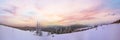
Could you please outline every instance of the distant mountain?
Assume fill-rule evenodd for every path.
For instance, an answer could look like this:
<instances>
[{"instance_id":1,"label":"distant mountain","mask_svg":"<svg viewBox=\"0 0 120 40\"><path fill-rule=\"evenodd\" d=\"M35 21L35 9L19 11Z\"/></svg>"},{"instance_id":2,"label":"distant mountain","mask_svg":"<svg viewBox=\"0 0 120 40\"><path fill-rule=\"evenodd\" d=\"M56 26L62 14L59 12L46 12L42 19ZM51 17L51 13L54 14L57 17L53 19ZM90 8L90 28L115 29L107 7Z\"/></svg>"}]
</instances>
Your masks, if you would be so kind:
<instances>
[{"instance_id":1,"label":"distant mountain","mask_svg":"<svg viewBox=\"0 0 120 40\"><path fill-rule=\"evenodd\" d=\"M120 23L120 20L116 21L112 23Z\"/></svg>"}]
</instances>

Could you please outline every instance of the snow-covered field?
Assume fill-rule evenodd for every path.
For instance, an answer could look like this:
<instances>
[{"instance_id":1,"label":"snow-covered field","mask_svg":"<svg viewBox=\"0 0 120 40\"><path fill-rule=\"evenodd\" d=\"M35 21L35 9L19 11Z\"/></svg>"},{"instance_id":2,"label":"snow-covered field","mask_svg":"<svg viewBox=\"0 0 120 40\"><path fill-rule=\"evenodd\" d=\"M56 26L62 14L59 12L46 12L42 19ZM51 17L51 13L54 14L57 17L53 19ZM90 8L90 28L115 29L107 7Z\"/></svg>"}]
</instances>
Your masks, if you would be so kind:
<instances>
[{"instance_id":1,"label":"snow-covered field","mask_svg":"<svg viewBox=\"0 0 120 40\"><path fill-rule=\"evenodd\" d=\"M73 33L67 34L63 34L57 35L55 34L53 38L51 34L51 36L47 36L45 35L40 37L36 35L35 34L34 32L26 31L21 30L13 28L2 26L0 24L0 40L120 40L120 24L113 24L109 25L106 25L100 26L97 28L91 29L86 31Z\"/></svg>"}]
</instances>

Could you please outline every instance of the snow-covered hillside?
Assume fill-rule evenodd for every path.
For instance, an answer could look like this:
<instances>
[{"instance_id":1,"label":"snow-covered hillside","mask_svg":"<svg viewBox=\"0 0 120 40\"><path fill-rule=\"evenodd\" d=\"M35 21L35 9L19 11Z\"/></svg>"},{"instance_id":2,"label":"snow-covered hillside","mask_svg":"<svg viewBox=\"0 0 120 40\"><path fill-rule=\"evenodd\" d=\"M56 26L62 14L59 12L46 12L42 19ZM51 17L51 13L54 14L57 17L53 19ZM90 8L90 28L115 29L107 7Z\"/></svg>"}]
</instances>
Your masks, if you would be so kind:
<instances>
[{"instance_id":1,"label":"snow-covered hillside","mask_svg":"<svg viewBox=\"0 0 120 40\"><path fill-rule=\"evenodd\" d=\"M55 33L54 37L50 36L45 36L47 35L41 36L43 37L36 36L34 32L20 30L13 28L2 26L0 24L0 40L120 40L120 24L112 24L110 25L104 25L97 28L91 29L86 31L73 33L68 34L64 34L56 35Z\"/></svg>"}]
</instances>

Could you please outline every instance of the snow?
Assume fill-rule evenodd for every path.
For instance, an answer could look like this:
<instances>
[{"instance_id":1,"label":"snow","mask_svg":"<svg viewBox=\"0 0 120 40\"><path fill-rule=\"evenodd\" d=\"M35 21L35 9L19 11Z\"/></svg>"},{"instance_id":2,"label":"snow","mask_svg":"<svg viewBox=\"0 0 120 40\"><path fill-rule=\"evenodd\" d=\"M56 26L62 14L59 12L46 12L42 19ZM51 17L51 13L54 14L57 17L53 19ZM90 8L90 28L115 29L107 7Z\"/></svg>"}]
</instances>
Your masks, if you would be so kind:
<instances>
[{"instance_id":1,"label":"snow","mask_svg":"<svg viewBox=\"0 0 120 40\"><path fill-rule=\"evenodd\" d=\"M120 34L119 36L120 32L120 24L113 24L109 25L106 25L100 26L97 28L92 29L85 31L73 33L67 34L61 34L57 35L59 34L54 34L54 37L51 36L53 35L47 36L46 37L47 34L46 32L45 34L45 31L43 36L39 36L35 35L35 33L34 32L26 31L21 30L13 28L0 25L0 40L120 40Z\"/></svg>"}]
</instances>

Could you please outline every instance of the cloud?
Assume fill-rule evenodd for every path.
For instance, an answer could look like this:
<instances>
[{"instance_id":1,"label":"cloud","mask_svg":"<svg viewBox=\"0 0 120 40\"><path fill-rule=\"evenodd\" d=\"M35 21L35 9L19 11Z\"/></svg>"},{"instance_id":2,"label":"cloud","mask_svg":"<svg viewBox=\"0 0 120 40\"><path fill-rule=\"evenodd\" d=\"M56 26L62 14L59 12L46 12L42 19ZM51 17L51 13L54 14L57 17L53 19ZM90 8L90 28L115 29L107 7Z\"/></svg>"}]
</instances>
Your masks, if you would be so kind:
<instances>
[{"instance_id":1,"label":"cloud","mask_svg":"<svg viewBox=\"0 0 120 40\"><path fill-rule=\"evenodd\" d=\"M22 25L26 24L29 25L33 25L31 24L35 25L37 23L35 23L39 18L39 22L44 25L59 25L63 24L61 25L76 24L99 24L111 22L116 20L119 19L120 15L120 11L118 10L120 10L118 5L119 1L118 3L116 0L115 1L111 1L107 2L109 0L104 1L106 0L72 0L74 1L66 0L48 0L50 1L46 0L28 0L30 1L26 0L11 0L13 1L6 0L6 2L2 2L1 5L3 6L0 6L0 23L2 23L14 25L16 24L17 25L21 24ZM15 23L17 22L18 24ZM114 5L115 4L117 5ZM28 21L25 21L26 20Z\"/></svg>"}]
</instances>

